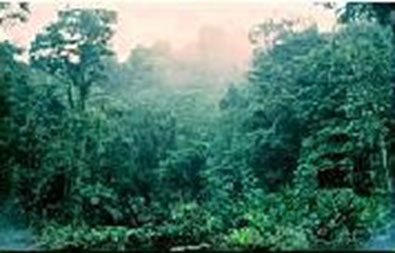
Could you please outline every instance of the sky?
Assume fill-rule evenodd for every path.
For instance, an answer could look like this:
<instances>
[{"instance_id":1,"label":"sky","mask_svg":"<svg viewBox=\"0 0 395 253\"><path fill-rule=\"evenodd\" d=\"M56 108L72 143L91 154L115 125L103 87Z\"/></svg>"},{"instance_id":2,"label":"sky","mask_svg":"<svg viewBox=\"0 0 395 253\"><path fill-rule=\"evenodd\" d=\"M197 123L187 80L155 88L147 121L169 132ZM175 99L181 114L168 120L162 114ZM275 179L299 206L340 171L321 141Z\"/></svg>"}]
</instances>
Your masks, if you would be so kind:
<instances>
[{"instance_id":1,"label":"sky","mask_svg":"<svg viewBox=\"0 0 395 253\"><path fill-rule=\"evenodd\" d=\"M77 1L48 1L31 2L31 12L28 23L4 28L0 33L0 39L6 37L21 46L27 47L36 34L51 22L55 21L57 11L61 9L76 7L96 8L101 7L114 10L119 14L112 43L114 49L120 62L126 60L132 48L138 45L150 46L159 41L168 43L176 55L186 58L193 58L199 54L199 47L203 43L210 43L214 45L213 49L218 51L225 63L245 63L251 56L251 46L248 39L248 32L254 24L262 23L267 18L301 18L308 19L318 24L321 29L329 31L334 23L334 13L315 5L311 2L297 1L284 1L224 0L210 1L188 0L153 0L105 1L89 0L82 3Z\"/></svg>"}]
</instances>

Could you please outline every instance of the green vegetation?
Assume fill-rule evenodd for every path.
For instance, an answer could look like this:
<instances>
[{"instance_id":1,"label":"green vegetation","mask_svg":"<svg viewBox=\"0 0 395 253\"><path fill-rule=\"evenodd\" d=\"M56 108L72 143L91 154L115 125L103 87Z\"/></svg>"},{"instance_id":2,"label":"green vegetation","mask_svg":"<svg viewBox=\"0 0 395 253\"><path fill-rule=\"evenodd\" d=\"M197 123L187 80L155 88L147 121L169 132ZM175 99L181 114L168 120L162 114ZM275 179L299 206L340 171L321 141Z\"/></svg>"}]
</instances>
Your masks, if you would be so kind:
<instances>
[{"instance_id":1,"label":"green vegetation","mask_svg":"<svg viewBox=\"0 0 395 253\"><path fill-rule=\"evenodd\" d=\"M48 25L31 44L28 64L14 60L22 51L8 42L0 43L0 199L6 203L10 199L27 217L35 235L37 247L50 248L72 247L98 249L159 249L190 245L220 249L245 249L258 248L275 249L344 248L362 247L378 230L388 228L392 223L389 203L393 192L391 138L392 134L391 105L394 100L391 88L393 72L392 58L394 50L393 35L390 24L357 17L332 33L321 33L313 26L297 32L292 23L267 22L254 32L255 49L249 70L241 80L234 80L223 93L212 87L219 81L207 75L172 82L180 65L164 48L135 48L126 63L118 63L113 55L110 42L117 14L106 10L70 9L59 13L58 20ZM274 38L269 45L260 45L257 37ZM7 7L0 5L0 13Z\"/></svg>"}]
</instances>

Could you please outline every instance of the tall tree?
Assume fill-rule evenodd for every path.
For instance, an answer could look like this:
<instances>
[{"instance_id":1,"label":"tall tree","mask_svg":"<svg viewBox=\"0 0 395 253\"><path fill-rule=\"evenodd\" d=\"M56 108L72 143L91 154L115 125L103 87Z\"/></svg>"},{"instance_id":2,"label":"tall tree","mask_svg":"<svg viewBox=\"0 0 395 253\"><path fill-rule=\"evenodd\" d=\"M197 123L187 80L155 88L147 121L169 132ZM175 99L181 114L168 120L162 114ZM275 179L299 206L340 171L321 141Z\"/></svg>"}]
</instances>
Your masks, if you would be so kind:
<instances>
[{"instance_id":1,"label":"tall tree","mask_svg":"<svg viewBox=\"0 0 395 253\"><path fill-rule=\"evenodd\" d=\"M15 101L12 90L17 82L21 82L25 81L25 69L22 69L22 65L16 61L14 57L20 54L21 50L8 42L2 42L0 45L0 164L0 195L3 193L8 193L10 187L9 182L12 175L10 171L9 165L11 153L10 154L11 137L14 131L11 121L12 115L12 105ZM22 22L26 21L29 11L29 6L26 2L22 2L15 5L8 2L0 2L0 28L6 26L10 23L12 25L19 21Z\"/></svg>"},{"instance_id":2,"label":"tall tree","mask_svg":"<svg viewBox=\"0 0 395 253\"><path fill-rule=\"evenodd\" d=\"M116 15L114 12L102 9L72 9L58 12L59 19L47 27L43 33L37 35L31 46L30 53L30 57L33 67L38 67L60 78L63 82L67 84L67 98L71 108L77 106L81 109L84 110L91 86L96 82L103 78L102 71L103 66L102 61L103 57L108 56L112 54L109 44L113 33L113 29L112 25L116 22ZM74 87L78 91L76 99L74 93Z\"/></svg>"},{"instance_id":3,"label":"tall tree","mask_svg":"<svg viewBox=\"0 0 395 253\"><path fill-rule=\"evenodd\" d=\"M382 145L382 148L385 153L392 154L395 152L395 3L347 3L344 9L340 9L339 21L344 22L350 22L363 19L374 20L385 26L390 26L392 33L392 40L391 69L391 101L390 118L388 126L389 132L386 144ZM391 194L391 212L394 216L392 217L395 218L395 156L389 155L385 164L388 164L390 172L391 182L389 186Z\"/></svg>"}]
</instances>

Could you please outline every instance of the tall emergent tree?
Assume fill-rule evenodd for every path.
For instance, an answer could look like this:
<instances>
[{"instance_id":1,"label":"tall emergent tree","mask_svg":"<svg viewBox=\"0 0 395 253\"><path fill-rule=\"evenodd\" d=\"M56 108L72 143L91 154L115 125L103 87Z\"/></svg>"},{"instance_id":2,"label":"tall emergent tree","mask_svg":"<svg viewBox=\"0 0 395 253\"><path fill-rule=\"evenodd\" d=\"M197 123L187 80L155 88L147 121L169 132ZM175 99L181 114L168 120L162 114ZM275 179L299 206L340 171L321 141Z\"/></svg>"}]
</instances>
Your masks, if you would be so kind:
<instances>
[{"instance_id":1,"label":"tall emergent tree","mask_svg":"<svg viewBox=\"0 0 395 253\"><path fill-rule=\"evenodd\" d=\"M0 195L8 190L7 187L9 187L8 182L11 174L8 164L10 156L10 147L12 131L11 120L12 92L11 90L16 82L24 81L25 77L22 69L22 65L15 60L14 56L19 55L22 51L7 41L5 42L1 41L0 44L0 165ZM27 20L27 16L29 12L29 6L25 1L14 5L8 2L0 2L0 28L7 26L8 22L12 22L11 25L18 21L23 22Z\"/></svg>"},{"instance_id":2,"label":"tall emergent tree","mask_svg":"<svg viewBox=\"0 0 395 253\"><path fill-rule=\"evenodd\" d=\"M112 25L116 22L116 15L114 12L102 9L72 9L58 12L59 20L47 27L43 33L37 35L31 46L30 55L32 66L40 68L51 74L55 75L67 84L67 98L71 108L78 107L83 111L92 85L103 77L100 72L103 67L102 61L103 57L113 54L108 44L113 34L113 29ZM75 96L74 89L78 90Z\"/></svg>"}]
</instances>

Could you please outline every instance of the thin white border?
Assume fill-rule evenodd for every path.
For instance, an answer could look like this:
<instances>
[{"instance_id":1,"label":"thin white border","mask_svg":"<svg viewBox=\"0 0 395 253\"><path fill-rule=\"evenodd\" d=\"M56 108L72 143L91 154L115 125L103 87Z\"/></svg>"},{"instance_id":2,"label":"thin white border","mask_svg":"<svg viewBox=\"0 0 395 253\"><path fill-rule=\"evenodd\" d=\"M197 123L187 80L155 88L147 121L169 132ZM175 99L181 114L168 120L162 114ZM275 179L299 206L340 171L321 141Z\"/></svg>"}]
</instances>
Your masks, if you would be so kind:
<instances>
[{"instance_id":1,"label":"thin white border","mask_svg":"<svg viewBox=\"0 0 395 253\"><path fill-rule=\"evenodd\" d=\"M15 3L20 2L39 3L58 2L81 3L92 3L103 2L107 4L118 2L141 3L156 3L160 4L173 3L214 3L212 4L219 3L241 3L239 4L248 3L276 3L281 2L290 4L295 3L301 2L306 3L314 3L335 2L339 2L343 3L348 2L385 2L389 3L395 1L385 0L372 1L366 0L353 1L339 0L0 0L0 2L8 2Z\"/></svg>"},{"instance_id":2,"label":"thin white border","mask_svg":"<svg viewBox=\"0 0 395 253\"><path fill-rule=\"evenodd\" d=\"M0 2L8 2L15 3L19 2L40 3L52 3L56 2L63 3L94 3L103 2L110 5L115 2L123 2L141 4L147 3L160 4L174 4L181 3L179 4L192 3L203 3L207 4L226 3L235 3L239 4L248 3L260 4L271 3L278 3L278 2L290 4L297 3L326 3L324 2L342 3L343 4L349 2L372 3L391 3L391 2L395 3L395 1L387 0L376 0L372 1L368 0L359 0L355 1L349 0L0 0Z\"/></svg>"}]
</instances>

